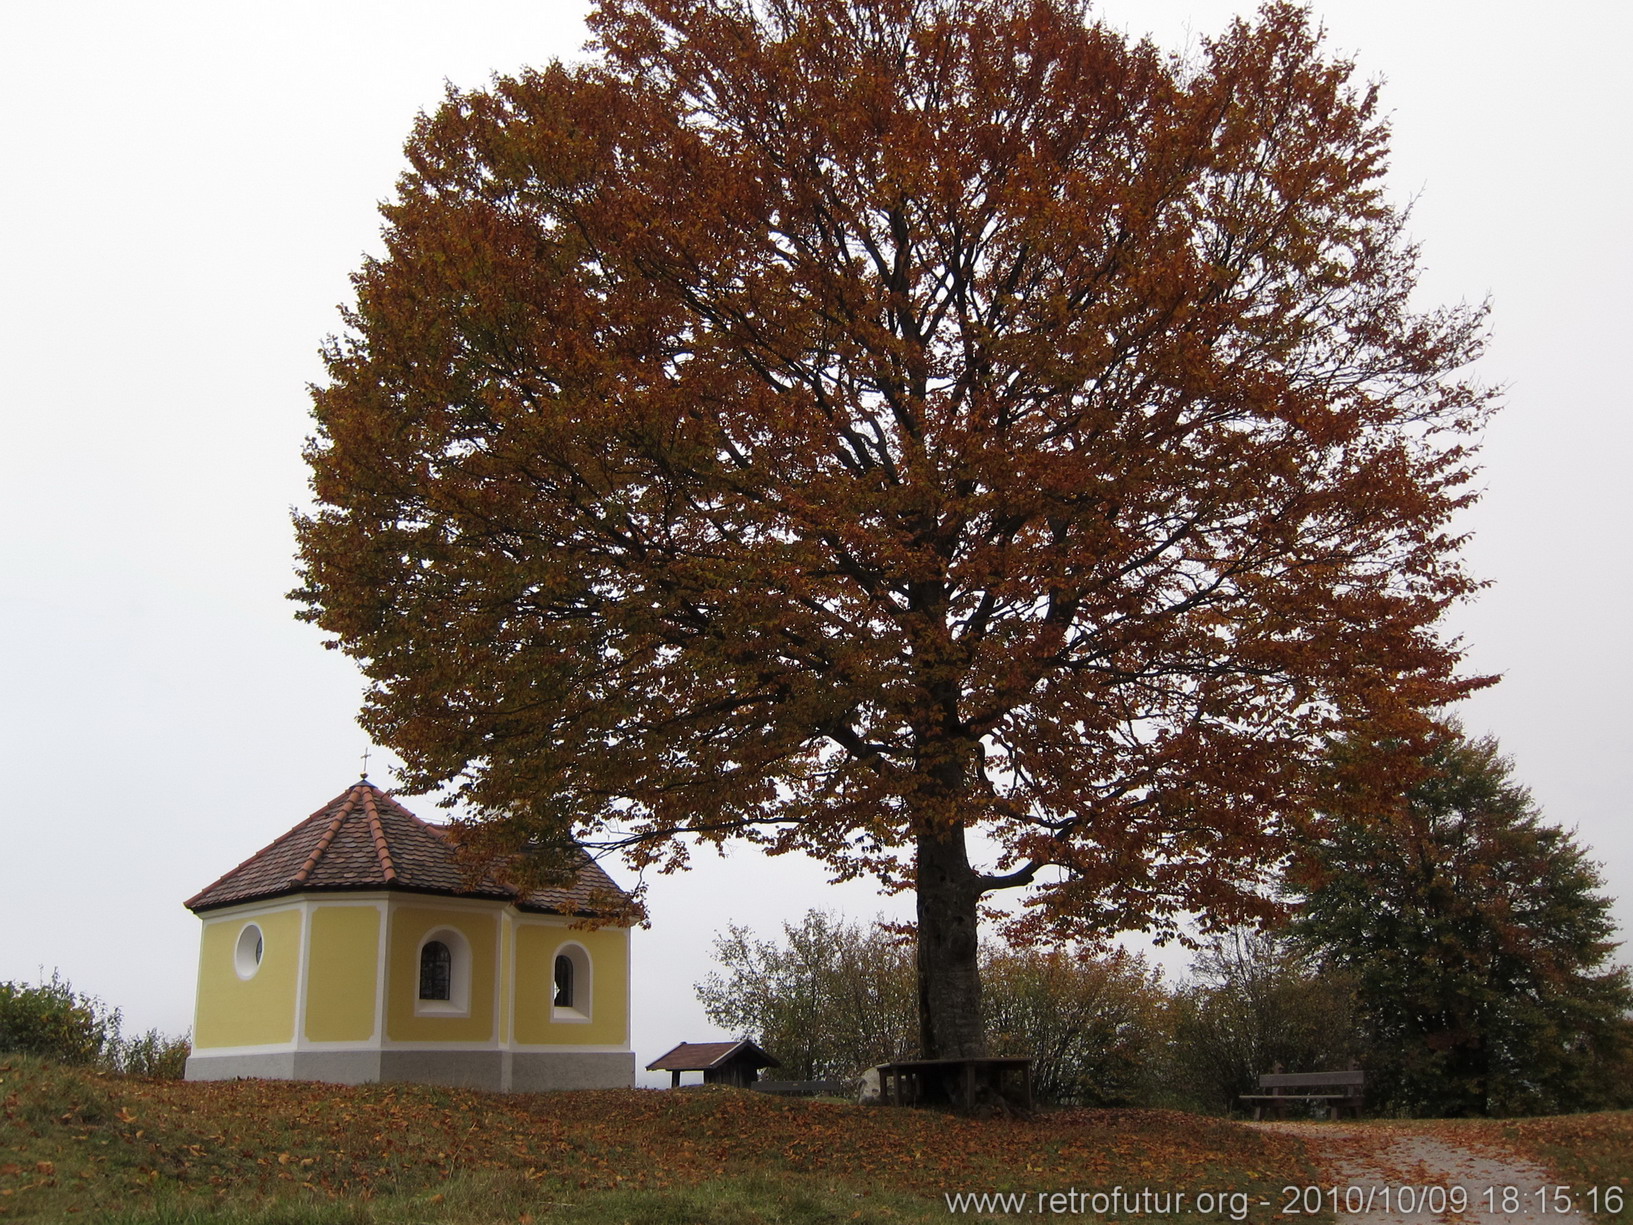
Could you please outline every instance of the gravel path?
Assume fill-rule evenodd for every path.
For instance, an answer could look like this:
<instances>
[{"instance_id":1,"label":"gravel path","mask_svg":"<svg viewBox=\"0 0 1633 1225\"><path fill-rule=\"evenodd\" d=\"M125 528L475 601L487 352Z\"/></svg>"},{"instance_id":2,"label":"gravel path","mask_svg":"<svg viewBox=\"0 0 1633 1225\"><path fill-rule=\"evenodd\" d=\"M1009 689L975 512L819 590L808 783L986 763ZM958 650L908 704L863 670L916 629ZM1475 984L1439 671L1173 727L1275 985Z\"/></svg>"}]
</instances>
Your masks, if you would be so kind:
<instances>
[{"instance_id":1,"label":"gravel path","mask_svg":"<svg viewBox=\"0 0 1633 1225\"><path fill-rule=\"evenodd\" d=\"M1536 1225L1591 1225L1591 1219L1551 1199L1553 1179L1538 1164L1489 1144L1474 1145L1439 1134L1388 1125L1365 1126L1328 1123L1260 1123L1255 1126L1287 1132L1302 1137L1325 1172L1327 1181L1319 1190L1301 1193L1311 1211L1318 1195L1324 1208L1337 1210L1339 1221L1348 1225L1428 1225L1432 1222L1461 1222L1470 1225ZM1277 1208L1286 1208L1288 1195Z\"/></svg>"}]
</instances>

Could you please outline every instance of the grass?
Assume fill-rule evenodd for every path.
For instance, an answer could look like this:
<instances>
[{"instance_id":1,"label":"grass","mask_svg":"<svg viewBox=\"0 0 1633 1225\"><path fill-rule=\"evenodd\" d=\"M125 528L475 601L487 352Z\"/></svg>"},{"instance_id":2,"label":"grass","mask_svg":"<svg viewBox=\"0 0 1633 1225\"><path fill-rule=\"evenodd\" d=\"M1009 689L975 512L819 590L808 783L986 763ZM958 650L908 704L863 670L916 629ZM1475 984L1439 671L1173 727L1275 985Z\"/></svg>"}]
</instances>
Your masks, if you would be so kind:
<instances>
[{"instance_id":1,"label":"grass","mask_svg":"<svg viewBox=\"0 0 1633 1225\"><path fill-rule=\"evenodd\" d=\"M1155 1111L1064 1111L1029 1120L960 1118L928 1112L785 1100L732 1090L605 1091L513 1096L405 1085L340 1086L250 1081L195 1084L114 1077L18 1057L0 1059L0 1219L54 1221L77 1218L134 1225L253 1222L257 1225L387 1225L398 1222L579 1222L589 1225L707 1221L759 1225L862 1221L946 1221L948 1192L1046 1192L1141 1186L1244 1191L1267 1198L1292 1172L1311 1173L1296 1142L1215 1120ZM1179 1225L1221 1217L1163 1216Z\"/></svg>"},{"instance_id":2,"label":"grass","mask_svg":"<svg viewBox=\"0 0 1633 1225\"><path fill-rule=\"evenodd\" d=\"M1298 1140L1217 1120L1168 1111L1059 1111L1030 1120L961 1118L929 1112L789 1100L725 1089L502 1095L411 1085L340 1086L251 1081L194 1084L110 1076L14 1056L0 1058L0 1222L89 1220L117 1225L533 1225L665 1225L705 1221L733 1225L949 1221L946 1193L1019 1192L1028 1196L1028 1217L1052 1219L1037 1193L1131 1189L1246 1192L1253 1221L1269 1221L1281 1186L1320 1181ZM1633 1114L1488 1124L1580 1186L1624 1180L1633 1146ZM1059 1217L1191 1225L1231 1220L1225 1211L1201 1214L1064 1213Z\"/></svg>"}]
</instances>

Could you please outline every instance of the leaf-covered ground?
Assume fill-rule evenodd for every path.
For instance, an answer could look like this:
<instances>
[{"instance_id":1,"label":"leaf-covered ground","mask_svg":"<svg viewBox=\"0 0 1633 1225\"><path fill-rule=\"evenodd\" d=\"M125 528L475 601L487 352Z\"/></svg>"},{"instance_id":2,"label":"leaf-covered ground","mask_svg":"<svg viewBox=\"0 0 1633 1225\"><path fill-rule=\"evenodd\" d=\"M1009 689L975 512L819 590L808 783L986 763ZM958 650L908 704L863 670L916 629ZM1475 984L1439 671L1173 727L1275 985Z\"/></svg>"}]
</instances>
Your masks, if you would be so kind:
<instances>
[{"instance_id":1,"label":"leaf-covered ground","mask_svg":"<svg viewBox=\"0 0 1633 1225\"><path fill-rule=\"evenodd\" d=\"M1025 1193L1029 1215L1055 1215L1036 1196L1138 1188L1245 1193L1255 1202L1312 1171L1297 1140L1171 1111L1054 1112L1031 1120L958 1118L930 1112L787 1100L732 1090L616 1091L510 1096L402 1085L348 1087L253 1081L194 1084L108 1078L24 1060L0 1061L0 1218L45 1220L369 1222L378 1221L742 1221L945 1220L948 1193ZM1150 1220L1230 1220L1230 1211L1147 1214Z\"/></svg>"},{"instance_id":2,"label":"leaf-covered ground","mask_svg":"<svg viewBox=\"0 0 1633 1225\"><path fill-rule=\"evenodd\" d=\"M1436 1120L1253 1124L1300 1138L1323 1171L1321 1183L1284 1192L1283 1206L1323 1203L1339 1212L1341 1223L1352 1220L1370 1225L1414 1225L1431 1220L1454 1220L1466 1225L1534 1220L1555 1225L1587 1225L1588 1221L1633 1222L1633 1115L1623 1113L1515 1120Z\"/></svg>"},{"instance_id":3,"label":"leaf-covered ground","mask_svg":"<svg viewBox=\"0 0 1633 1225\"><path fill-rule=\"evenodd\" d=\"M1497 1154L1515 1154L1541 1165L1553 1180L1548 1187L1566 1187L1576 1204L1597 1220L1633 1225L1633 1111L1615 1111L1514 1119L1469 1119L1426 1121L1371 1122L1369 1127L1398 1129L1431 1135L1446 1142ZM1530 1206L1539 1218L1557 1214L1535 1211L1538 1201L1534 1188L1524 1188L1531 1192Z\"/></svg>"},{"instance_id":4,"label":"leaf-covered ground","mask_svg":"<svg viewBox=\"0 0 1633 1225\"><path fill-rule=\"evenodd\" d=\"M1286 1187L1321 1183L1318 1140L1168 1111L1063 1111L1028 1120L960 1118L929 1112L786 1100L732 1090L616 1091L511 1096L403 1085L340 1086L253 1081L194 1084L106 1077L35 1061L0 1057L0 1220L81 1220L138 1225L255 1222L259 1225L364 1225L415 1222L725 1223L948 1221L948 1194L1020 1194L1024 1209L1005 1218L1189 1224L1239 1219L1319 1225L1332 1215L1278 1216ZM1628 1184L1633 1173L1633 1113L1532 1120L1362 1125L1382 1130L1413 1129L1463 1144L1527 1153L1574 1186ZM1131 1213L1124 1202L1095 1204L1089 1197L1116 1188L1187 1194ZM1203 1192L1216 1197L1209 1211L1194 1211Z\"/></svg>"}]
</instances>

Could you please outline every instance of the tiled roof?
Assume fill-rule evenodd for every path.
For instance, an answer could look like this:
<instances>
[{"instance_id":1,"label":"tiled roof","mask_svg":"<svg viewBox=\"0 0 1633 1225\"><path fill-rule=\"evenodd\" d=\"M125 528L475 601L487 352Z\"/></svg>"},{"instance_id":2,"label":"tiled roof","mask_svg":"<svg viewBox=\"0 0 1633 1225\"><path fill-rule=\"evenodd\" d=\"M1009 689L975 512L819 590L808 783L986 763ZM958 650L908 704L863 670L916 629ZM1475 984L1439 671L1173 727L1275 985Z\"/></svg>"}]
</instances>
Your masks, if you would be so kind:
<instances>
[{"instance_id":1,"label":"tiled roof","mask_svg":"<svg viewBox=\"0 0 1633 1225\"><path fill-rule=\"evenodd\" d=\"M469 882L445 829L421 820L386 793L364 779L184 903L196 911L301 892L397 890L468 897L506 899L523 909L575 915L608 913L608 902L621 903L629 899L597 864L585 856L570 887L537 888L524 894L486 874L477 882Z\"/></svg>"},{"instance_id":2,"label":"tiled roof","mask_svg":"<svg viewBox=\"0 0 1633 1225\"><path fill-rule=\"evenodd\" d=\"M722 1066L736 1058L752 1060L756 1068L781 1066L779 1062L767 1054L752 1041L742 1040L733 1042L695 1043L682 1043L647 1066L647 1070L690 1071L703 1071Z\"/></svg>"}]
</instances>

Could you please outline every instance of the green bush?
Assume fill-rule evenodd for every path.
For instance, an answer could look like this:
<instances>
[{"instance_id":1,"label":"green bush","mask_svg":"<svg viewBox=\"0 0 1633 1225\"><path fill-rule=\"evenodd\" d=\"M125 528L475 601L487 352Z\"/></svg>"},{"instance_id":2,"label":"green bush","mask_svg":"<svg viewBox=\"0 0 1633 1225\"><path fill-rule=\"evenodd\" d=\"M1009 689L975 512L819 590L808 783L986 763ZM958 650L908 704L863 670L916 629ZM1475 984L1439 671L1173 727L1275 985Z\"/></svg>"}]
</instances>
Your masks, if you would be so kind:
<instances>
[{"instance_id":1,"label":"green bush","mask_svg":"<svg viewBox=\"0 0 1633 1225\"><path fill-rule=\"evenodd\" d=\"M78 993L54 971L49 981L33 986L16 983L0 983L0 1051L34 1055L70 1064L85 1064L99 1062L110 1042L117 1039L121 1017L117 1009L110 1010L97 998Z\"/></svg>"},{"instance_id":2,"label":"green bush","mask_svg":"<svg viewBox=\"0 0 1633 1225\"><path fill-rule=\"evenodd\" d=\"M96 997L76 991L54 970L49 980L33 985L11 982L0 983L0 1053L16 1053L70 1065L94 1065L106 1071L158 1078L181 1078L190 1049L189 1038L168 1036L155 1029L128 1040L121 1035L122 1014Z\"/></svg>"},{"instance_id":3,"label":"green bush","mask_svg":"<svg viewBox=\"0 0 1633 1225\"><path fill-rule=\"evenodd\" d=\"M181 1079L184 1075L186 1061L191 1052L190 1039L185 1036L178 1037L161 1033L156 1029L150 1029L140 1036L129 1039L117 1039L111 1046L105 1061L111 1069L128 1075L159 1079Z\"/></svg>"}]
</instances>

